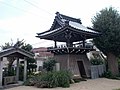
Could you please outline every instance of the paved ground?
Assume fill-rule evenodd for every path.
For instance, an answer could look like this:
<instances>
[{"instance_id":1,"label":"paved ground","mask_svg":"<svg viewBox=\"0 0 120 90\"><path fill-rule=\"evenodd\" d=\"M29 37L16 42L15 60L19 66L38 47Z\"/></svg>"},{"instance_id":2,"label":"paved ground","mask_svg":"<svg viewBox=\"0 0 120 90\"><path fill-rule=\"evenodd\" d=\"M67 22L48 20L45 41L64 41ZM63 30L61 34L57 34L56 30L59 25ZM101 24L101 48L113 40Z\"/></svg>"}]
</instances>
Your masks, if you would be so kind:
<instances>
[{"instance_id":1,"label":"paved ground","mask_svg":"<svg viewBox=\"0 0 120 90\"><path fill-rule=\"evenodd\" d=\"M73 84L71 84L70 88L59 88L47 89L43 89L34 87L26 86L22 86L6 89L4 90L112 90L120 88L120 80L114 80L103 78L98 78L100 79L96 79L90 80L92 79L85 81L83 81L79 83Z\"/></svg>"}]
</instances>

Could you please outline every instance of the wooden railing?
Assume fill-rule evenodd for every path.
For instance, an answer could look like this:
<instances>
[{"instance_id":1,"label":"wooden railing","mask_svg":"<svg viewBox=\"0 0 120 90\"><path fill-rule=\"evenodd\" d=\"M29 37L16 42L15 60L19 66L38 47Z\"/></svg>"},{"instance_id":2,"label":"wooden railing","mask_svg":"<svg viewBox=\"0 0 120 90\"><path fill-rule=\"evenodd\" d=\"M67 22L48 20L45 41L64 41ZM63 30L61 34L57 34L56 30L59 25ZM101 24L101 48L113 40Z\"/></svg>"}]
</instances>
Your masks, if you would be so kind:
<instances>
[{"instance_id":1,"label":"wooden railing","mask_svg":"<svg viewBox=\"0 0 120 90\"><path fill-rule=\"evenodd\" d=\"M84 45L80 44L79 45L73 44L74 45L69 48L85 48L93 49L93 45L89 43L87 43L86 42L85 47L82 46ZM57 45L57 47L48 47L48 49L61 48L66 48L68 47L64 44L60 45Z\"/></svg>"},{"instance_id":2,"label":"wooden railing","mask_svg":"<svg viewBox=\"0 0 120 90\"><path fill-rule=\"evenodd\" d=\"M4 80L4 85L13 84L11 83L16 83L17 81L16 76L8 76L3 78Z\"/></svg>"}]
</instances>

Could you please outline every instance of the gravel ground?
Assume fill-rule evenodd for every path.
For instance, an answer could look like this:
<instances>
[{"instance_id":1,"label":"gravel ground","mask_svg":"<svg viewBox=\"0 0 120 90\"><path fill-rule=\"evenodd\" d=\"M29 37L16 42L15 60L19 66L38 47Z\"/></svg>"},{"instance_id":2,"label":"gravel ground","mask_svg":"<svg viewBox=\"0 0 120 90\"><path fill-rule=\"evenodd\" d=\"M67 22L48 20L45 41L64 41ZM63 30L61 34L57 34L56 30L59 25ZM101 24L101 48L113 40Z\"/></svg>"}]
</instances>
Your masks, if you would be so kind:
<instances>
[{"instance_id":1,"label":"gravel ground","mask_svg":"<svg viewBox=\"0 0 120 90\"><path fill-rule=\"evenodd\" d=\"M22 86L6 89L4 90L112 90L120 88L120 80L113 80L104 78L100 78L98 79L90 79L86 81L83 81L79 83L71 84L70 88L59 88L61 87L57 88L54 88L48 89L49 88L45 89L47 88L41 89L43 88L38 88L30 86Z\"/></svg>"}]
</instances>

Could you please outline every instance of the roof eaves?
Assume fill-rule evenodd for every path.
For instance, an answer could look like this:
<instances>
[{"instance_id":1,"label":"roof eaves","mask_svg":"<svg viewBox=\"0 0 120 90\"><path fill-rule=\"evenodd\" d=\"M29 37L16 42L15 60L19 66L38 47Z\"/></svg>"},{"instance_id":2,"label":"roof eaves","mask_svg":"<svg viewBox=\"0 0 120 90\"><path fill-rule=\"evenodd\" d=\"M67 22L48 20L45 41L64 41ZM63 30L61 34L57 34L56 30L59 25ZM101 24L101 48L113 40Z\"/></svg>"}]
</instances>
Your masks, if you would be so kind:
<instances>
[{"instance_id":1,"label":"roof eaves","mask_svg":"<svg viewBox=\"0 0 120 90\"><path fill-rule=\"evenodd\" d=\"M95 33L87 31L80 29L75 28L75 27L70 26L67 28L72 28L73 29L77 32L78 32L82 33L80 32L93 35L98 36L99 34L100 33Z\"/></svg>"},{"instance_id":2,"label":"roof eaves","mask_svg":"<svg viewBox=\"0 0 120 90\"><path fill-rule=\"evenodd\" d=\"M52 26L51 25L50 29L51 31L54 27L56 23L56 19L54 19Z\"/></svg>"},{"instance_id":3,"label":"roof eaves","mask_svg":"<svg viewBox=\"0 0 120 90\"><path fill-rule=\"evenodd\" d=\"M34 54L33 54L22 49L18 49L17 52L25 56L30 58L34 58Z\"/></svg>"},{"instance_id":4,"label":"roof eaves","mask_svg":"<svg viewBox=\"0 0 120 90\"><path fill-rule=\"evenodd\" d=\"M74 28L75 29L81 30L86 32L98 34L100 32L97 32L87 28L81 24L74 22L70 21L69 24L69 26Z\"/></svg>"},{"instance_id":5,"label":"roof eaves","mask_svg":"<svg viewBox=\"0 0 120 90\"><path fill-rule=\"evenodd\" d=\"M61 27L59 28L58 28L54 30L50 31L46 33L44 33L38 36L39 37L51 35L51 34L56 32L57 31L58 32L65 27Z\"/></svg>"},{"instance_id":6,"label":"roof eaves","mask_svg":"<svg viewBox=\"0 0 120 90\"><path fill-rule=\"evenodd\" d=\"M34 58L34 55L31 53L19 48L15 48L11 47L13 48L6 49L1 52L0 53L0 58L3 57L5 57L9 55L17 52L24 55L25 56L32 58Z\"/></svg>"}]
</instances>

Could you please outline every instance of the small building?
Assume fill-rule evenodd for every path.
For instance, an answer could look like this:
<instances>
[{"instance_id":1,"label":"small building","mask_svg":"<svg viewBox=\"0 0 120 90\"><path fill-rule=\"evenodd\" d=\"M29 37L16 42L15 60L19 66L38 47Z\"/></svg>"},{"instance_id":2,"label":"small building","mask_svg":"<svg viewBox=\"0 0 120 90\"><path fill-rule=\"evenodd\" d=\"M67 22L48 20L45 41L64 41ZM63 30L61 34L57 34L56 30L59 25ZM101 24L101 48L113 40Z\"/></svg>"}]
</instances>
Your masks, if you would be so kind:
<instances>
[{"instance_id":1,"label":"small building","mask_svg":"<svg viewBox=\"0 0 120 90\"><path fill-rule=\"evenodd\" d=\"M37 71L41 71L43 66L43 62L49 58L49 57L53 57L54 56L53 53L49 52L48 51L46 47L38 47L40 48L35 48L32 50L35 54L35 58L37 63Z\"/></svg>"},{"instance_id":2,"label":"small building","mask_svg":"<svg viewBox=\"0 0 120 90\"><path fill-rule=\"evenodd\" d=\"M7 84L16 83L18 83L19 79L19 68L20 62L19 64L20 59L23 59L24 63L24 72L23 75L24 73L23 77L24 75L23 80L26 81L27 77L27 62L26 58L28 57L29 58L34 58L34 55L31 53L20 48L16 47L13 46L13 47L0 51L0 89L3 88L3 84L4 84L4 88ZM3 66L4 68L3 64L4 66L4 61L5 59L3 58L10 58L8 57L13 58L14 58L15 61L16 59L16 75L14 76L7 76L3 77Z\"/></svg>"},{"instance_id":3,"label":"small building","mask_svg":"<svg viewBox=\"0 0 120 90\"><path fill-rule=\"evenodd\" d=\"M37 37L41 39L52 40L54 41L54 46L48 48L48 51L50 51L55 54L54 55L55 60L60 64L60 69L63 70L69 70L75 75L79 75L81 77L90 77L90 66L91 66L86 54L88 52L95 50L94 48L93 50L93 45L90 44L85 41L88 39L89 39L97 37L101 34L100 33L95 31L91 29L89 29L83 26L80 19L78 19L61 14L58 12L57 12L53 23L50 29L46 31L41 33L37 33ZM59 45L59 47L58 48L57 42L63 42L66 44L64 45Z\"/></svg>"}]
</instances>

